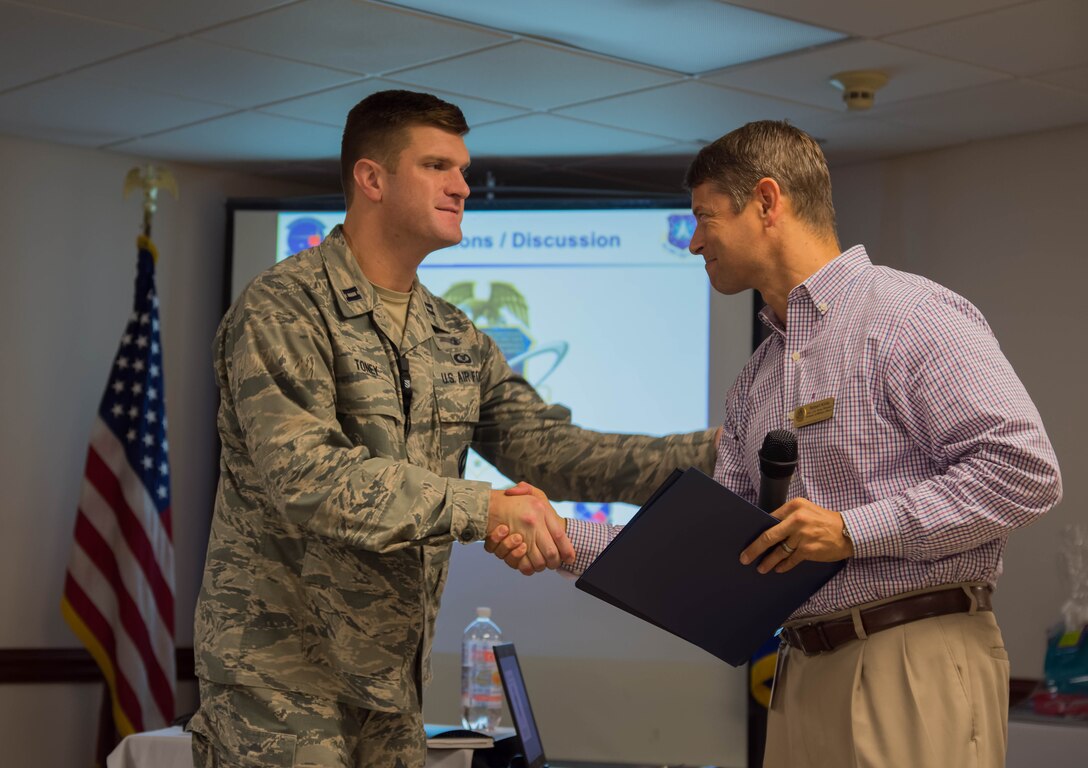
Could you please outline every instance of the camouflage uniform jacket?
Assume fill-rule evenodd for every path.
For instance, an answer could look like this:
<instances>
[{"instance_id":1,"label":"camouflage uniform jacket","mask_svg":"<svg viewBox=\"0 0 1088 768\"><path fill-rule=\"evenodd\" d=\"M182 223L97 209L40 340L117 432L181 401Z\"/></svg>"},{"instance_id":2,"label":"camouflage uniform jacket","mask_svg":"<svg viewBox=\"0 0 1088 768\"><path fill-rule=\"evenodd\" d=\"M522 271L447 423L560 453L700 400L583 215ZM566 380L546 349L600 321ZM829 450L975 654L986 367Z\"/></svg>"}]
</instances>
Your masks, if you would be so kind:
<instances>
[{"instance_id":1,"label":"camouflage uniform jacket","mask_svg":"<svg viewBox=\"0 0 1088 768\"><path fill-rule=\"evenodd\" d=\"M471 542L485 536L490 485L461 478L469 445L509 477L530 481L557 499L641 501L677 466L713 467L712 431L660 438L594 433L572 426L567 408L547 404L507 365L497 346L460 311L415 282L402 343L397 348L390 338L392 323L337 228L319 245L270 268L249 285L222 321L214 344L216 376L220 392L221 471L195 628L197 675L212 681L292 690L380 711L417 711L429 670L430 643L453 541ZM407 415L398 375L398 355L407 362L412 394Z\"/></svg>"}]
</instances>

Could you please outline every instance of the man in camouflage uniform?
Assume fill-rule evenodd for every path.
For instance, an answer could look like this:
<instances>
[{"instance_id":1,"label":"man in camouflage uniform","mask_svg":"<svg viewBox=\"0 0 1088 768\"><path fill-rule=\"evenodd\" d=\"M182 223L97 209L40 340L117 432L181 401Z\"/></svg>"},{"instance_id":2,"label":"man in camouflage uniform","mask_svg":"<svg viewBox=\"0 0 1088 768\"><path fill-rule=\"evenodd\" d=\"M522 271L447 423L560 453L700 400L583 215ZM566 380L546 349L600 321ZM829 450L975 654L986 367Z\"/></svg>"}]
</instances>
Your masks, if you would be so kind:
<instances>
[{"instance_id":1,"label":"man in camouflage uniform","mask_svg":"<svg viewBox=\"0 0 1088 768\"><path fill-rule=\"evenodd\" d=\"M370 96L349 112L342 147L342 173L348 206L346 220L319 245L270 268L249 285L225 316L215 340L215 366L220 395L221 474L195 628L196 662L202 703L191 724L196 765L421 766L426 758L420 700L429 676L430 644L453 541L473 542L496 530L520 537L527 571L556 567L574 554L558 517L544 498L493 491L488 484L462 479L470 445L508 476L526 480L558 499L606 499L639 503L677 466L713 467L713 431L661 438L593 433L572 426L567 409L546 404L506 363L496 345L458 309L433 295L416 280L416 269L428 252L460 242L468 154L461 136L469 130L459 109L432 96L392 90Z\"/></svg>"}]
</instances>

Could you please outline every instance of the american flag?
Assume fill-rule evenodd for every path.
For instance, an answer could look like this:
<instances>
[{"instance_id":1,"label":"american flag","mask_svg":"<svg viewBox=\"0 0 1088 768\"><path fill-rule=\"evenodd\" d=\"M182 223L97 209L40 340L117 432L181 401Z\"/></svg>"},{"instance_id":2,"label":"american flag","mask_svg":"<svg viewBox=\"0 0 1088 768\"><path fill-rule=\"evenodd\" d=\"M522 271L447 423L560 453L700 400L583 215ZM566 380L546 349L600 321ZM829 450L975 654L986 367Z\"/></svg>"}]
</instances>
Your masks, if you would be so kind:
<instances>
[{"instance_id":1,"label":"american flag","mask_svg":"<svg viewBox=\"0 0 1088 768\"><path fill-rule=\"evenodd\" d=\"M154 281L155 248L148 238L140 237L134 307L124 333L92 429L61 608L66 621L97 662L110 689L115 727L122 736L166 726L173 719L175 680L174 613L174 578L167 438L157 296Z\"/></svg>"}]
</instances>

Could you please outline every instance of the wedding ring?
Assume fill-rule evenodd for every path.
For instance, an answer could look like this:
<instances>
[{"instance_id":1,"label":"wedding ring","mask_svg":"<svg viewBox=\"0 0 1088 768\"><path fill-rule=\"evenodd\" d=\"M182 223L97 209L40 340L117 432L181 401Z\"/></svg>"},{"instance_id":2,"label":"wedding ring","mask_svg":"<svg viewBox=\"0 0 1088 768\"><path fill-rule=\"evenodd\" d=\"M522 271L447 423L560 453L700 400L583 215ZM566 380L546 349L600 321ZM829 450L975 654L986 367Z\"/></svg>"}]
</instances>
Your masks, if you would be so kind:
<instances>
[{"instance_id":1,"label":"wedding ring","mask_svg":"<svg viewBox=\"0 0 1088 768\"><path fill-rule=\"evenodd\" d=\"M791 555L796 551L796 547L791 547L785 540L780 543L781 548L789 555Z\"/></svg>"}]
</instances>

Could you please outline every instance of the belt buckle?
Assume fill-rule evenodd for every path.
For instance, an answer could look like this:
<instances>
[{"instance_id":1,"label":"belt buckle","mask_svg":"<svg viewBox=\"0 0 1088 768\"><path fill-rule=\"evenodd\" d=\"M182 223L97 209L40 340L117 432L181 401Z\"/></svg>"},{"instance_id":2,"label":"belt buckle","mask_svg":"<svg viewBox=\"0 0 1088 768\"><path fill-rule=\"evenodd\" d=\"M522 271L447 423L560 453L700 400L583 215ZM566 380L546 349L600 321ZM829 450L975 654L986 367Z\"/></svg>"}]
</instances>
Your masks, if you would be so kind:
<instances>
[{"instance_id":1,"label":"belt buckle","mask_svg":"<svg viewBox=\"0 0 1088 768\"><path fill-rule=\"evenodd\" d=\"M796 627L783 628L783 632L786 642L793 647L805 653L806 657L808 653L801 635L798 630L808 625L799 625Z\"/></svg>"},{"instance_id":2,"label":"belt buckle","mask_svg":"<svg viewBox=\"0 0 1088 768\"><path fill-rule=\"evenodd\" d=\"M813 656L821 653L828 652L834 649L827 636L824 629L824 622L809 622L790 629L794 634L797 640L796 647L803 651L806 656ZM810 648L806 642L802 639L802 630L813 630L819 641L821 647L817 648Z\"/></svg>"}]
</instances>

